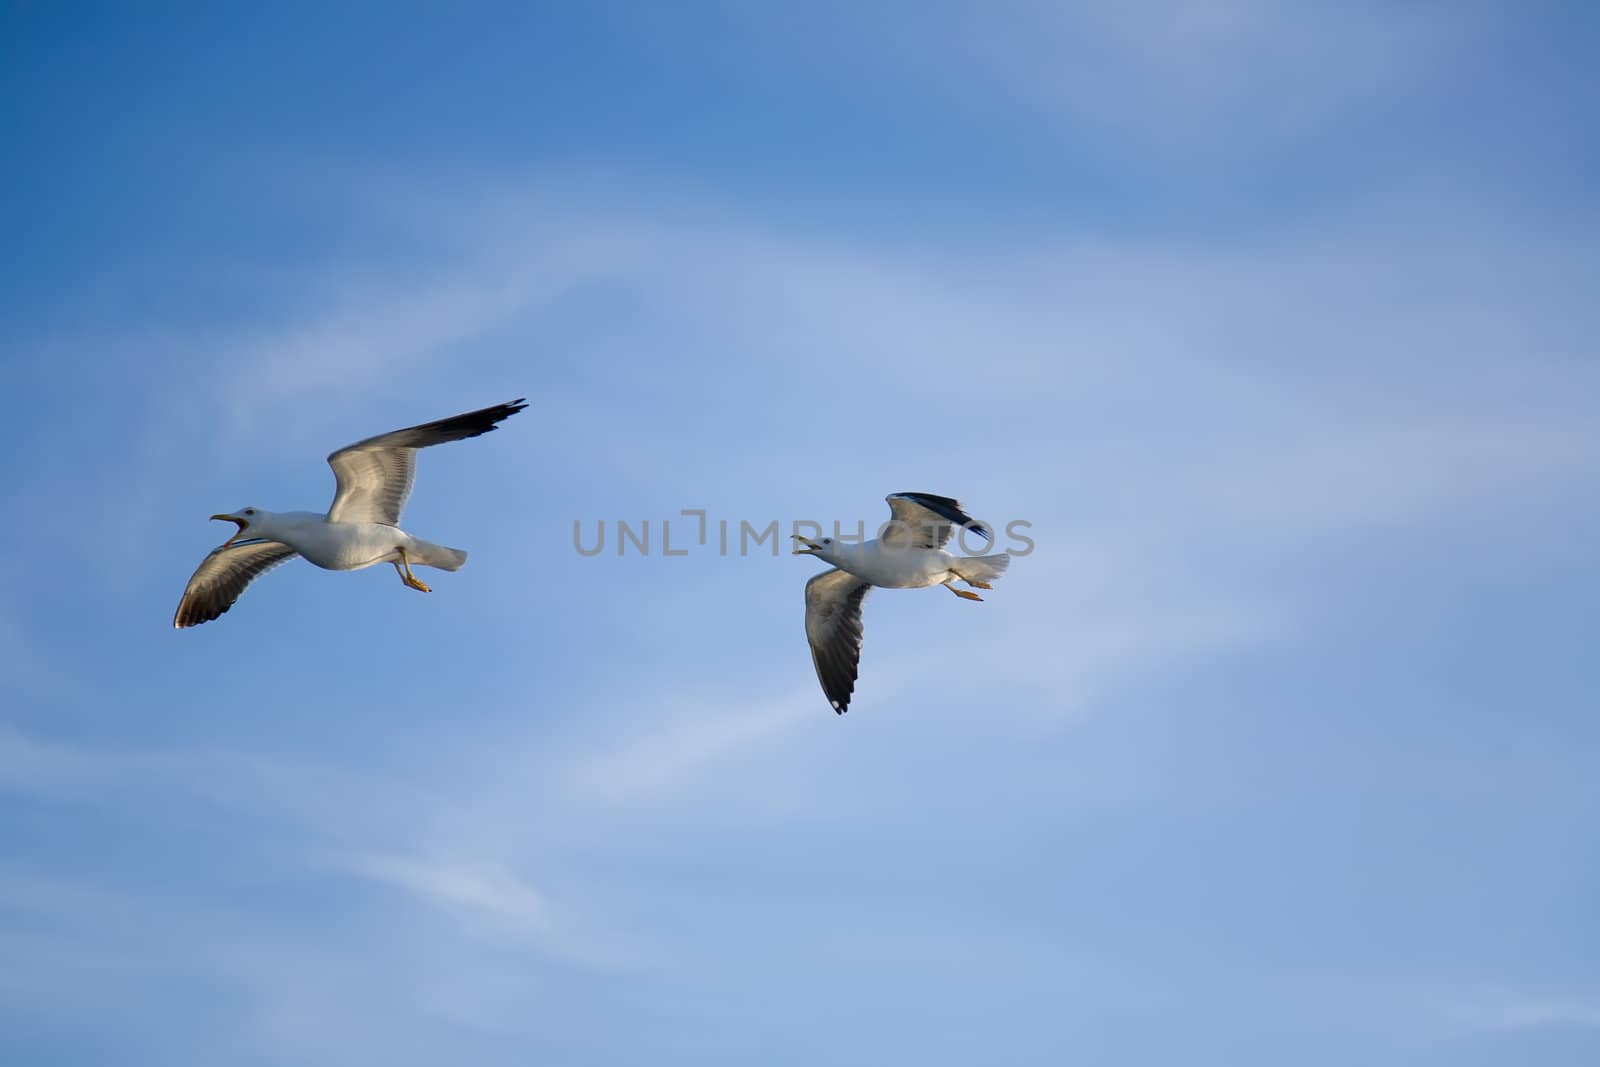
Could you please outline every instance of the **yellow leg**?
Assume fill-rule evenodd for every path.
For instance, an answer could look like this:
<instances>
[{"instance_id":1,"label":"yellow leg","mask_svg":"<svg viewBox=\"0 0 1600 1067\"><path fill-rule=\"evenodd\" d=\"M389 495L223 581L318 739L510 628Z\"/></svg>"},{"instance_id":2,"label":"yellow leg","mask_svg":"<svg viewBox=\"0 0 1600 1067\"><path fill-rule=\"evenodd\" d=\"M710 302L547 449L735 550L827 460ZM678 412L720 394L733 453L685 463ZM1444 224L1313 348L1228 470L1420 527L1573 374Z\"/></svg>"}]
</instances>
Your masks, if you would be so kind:
<instances>
[{"instance_id":1,"label":"yellow leg","mask_svg":"<svg viewBox=\"0 0 1600 1067\"><path fill-rule=\"evenodd\" d=\"M963 579L970 587L987 590L992 590L993 586L989 583L975 580Z\"/></svg>"},{"instance_id":2,"label":"yellow leg","mask_svg":"<svg viewBox=\"0 0 1600 1067\"><path fill-rule=\"evenodd\" d=\"M411 571L405 550L401 548L397 550L400 558L394 565L401 578L402 582L409 587L425 593L431 592L431 588L417 578Z\"/></svg>"},{"instance_id":3,"label":"yellow leg","mask_svg":"<svg viewBox=\"0 0 1600 1067\"><path fill-rule=\"evenodd\" d=\"M976 594L969 591L957 589L951 582L955 579L951 579L942 584L958 597L969 600L982 602L982 598Z\"/></svg>"}]
</instances>

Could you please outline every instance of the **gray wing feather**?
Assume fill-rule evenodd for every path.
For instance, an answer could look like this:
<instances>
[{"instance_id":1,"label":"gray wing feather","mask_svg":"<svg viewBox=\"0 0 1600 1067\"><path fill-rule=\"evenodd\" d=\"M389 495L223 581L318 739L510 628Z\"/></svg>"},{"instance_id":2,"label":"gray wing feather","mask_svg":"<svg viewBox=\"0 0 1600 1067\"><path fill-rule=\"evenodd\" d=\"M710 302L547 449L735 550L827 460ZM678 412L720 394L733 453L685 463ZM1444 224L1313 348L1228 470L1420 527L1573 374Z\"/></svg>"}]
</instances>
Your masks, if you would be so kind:
<instances>
[{"instance_id":1,"label":"gray wing feather","mask_svg":"<svg viewBox=\"0 0 1600 1067\"><path fill-rule=\"evenodd\" d=\"M336 451L327 458L337 480L336 494L328 513L329 521L368 522L397 525L414 483L417 449L469 438L493 431L499 422L528 406L522 398L515 401L448 418L371 437Z\"/></svg>"},{"instance_id":2,"label":"gray wing feather","mask_svg":"<svg viewBox=\"0 0 1600 1067\"><path fill-rule=\"evenodd\" d=\"M239 542L215 549L203 560L190 579L175 613L173 624L175 628L186 628L213 620L228 611L250 583L261 575L298 555L297 551L282 542L258 540Z\"/></svg>"},{"instance_id":3,"label":"gray wing feather","mask_svg":"<svg viewBox=\"0 0 1600 1067\"><path fill-rule=\"evenodd\" d=\"M992 530L968 515L958 500L928 493L902 492L892 494L885 498L891 509L892 520L909 528L910 545L932 549L941 549L952 539L954 526L969 527L988 540L993 541ZM904 542L908 535L905 530L891 528L883 538L895 547L910 547Z\"/></svg>"},{"instance_id":4,"label":"gray wing feather","mask_svg":"<svg viewBox=\"0 0 1600 1067\"><path fill-rule=\"evenodd\" d=\"M863 637L862 606L866 594L871 587L868 582L839 569L833 569L812 577L805 586L806 614L806 631L816 672L825 695L836 712L842 714L847 711L857 676L860 651Z\"/></svg>"}]
</instances>

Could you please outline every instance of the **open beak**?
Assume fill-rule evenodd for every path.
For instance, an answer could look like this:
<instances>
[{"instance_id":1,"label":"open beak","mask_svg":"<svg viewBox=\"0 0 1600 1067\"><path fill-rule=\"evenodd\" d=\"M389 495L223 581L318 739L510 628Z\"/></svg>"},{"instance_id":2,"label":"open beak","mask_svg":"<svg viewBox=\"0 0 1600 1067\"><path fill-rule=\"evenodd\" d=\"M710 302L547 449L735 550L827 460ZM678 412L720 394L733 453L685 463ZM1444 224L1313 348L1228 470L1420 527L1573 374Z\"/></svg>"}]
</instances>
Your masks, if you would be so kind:
<instances>
[{"instance_id":1,"label":"open beak","mask_svg":"<svg viewBox=\"0 0 1600 1067\"><path fill-rule=\"evenodd\" d=\"M210 520L219 520L237 523L239 529L223 543L222 547L227 547L243 535L248 525L247 521L234 515L228 514L215 514L210 516Z\"/></svg>"},{"instance_id":2,"label":"open beak","mask_svg":"<svg viewBox=\"0 0 1600 1067\"><path fill-rule=\"evenodd\" d=\"M797 555L806 554L813 554L822 547L816 542L797 534L791 536L804 547L796 547L792 553Z\"/></svg>"}]
</instances>

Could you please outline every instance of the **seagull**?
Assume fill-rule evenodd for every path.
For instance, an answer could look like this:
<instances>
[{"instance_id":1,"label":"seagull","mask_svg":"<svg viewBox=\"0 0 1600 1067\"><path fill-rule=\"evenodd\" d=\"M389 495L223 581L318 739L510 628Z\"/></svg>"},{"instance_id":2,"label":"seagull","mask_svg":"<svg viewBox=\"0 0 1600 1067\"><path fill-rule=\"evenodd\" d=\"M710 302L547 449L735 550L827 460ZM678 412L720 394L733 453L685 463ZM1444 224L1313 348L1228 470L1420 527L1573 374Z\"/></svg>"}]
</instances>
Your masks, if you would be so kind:
<instances>
[{"instance_id":1,"label":"seagull","mask_svg":"<svg viewBox=\"0 0 1600 1067\"><path fill-rule=\"evenodd\" d=\"M1009 566L1010 555L956 556L944 550L956 526L972 529L993 544L993 530L971 518L956 499L926 493L902 492L886 496L892 516L877 539L848 543L824 537L820 542L795 534L795 555L813 555L835 566L811 578L805 586L805 628L819 682L833 709L841 715L847 711L857 676L863 634L862 603L871 587L920 588L943 585L960 598L980 602L978 594L954 587L958 579L970 587L988 590Z\"/></svg>"},{"instance_id":2,"label":"seagull","mask_svg":"<svg viewBox=\"0 0 1600 1067\"><path fill-rule=\"evenodd\" d=\"M253 506L209 517L238 524L238 531L203 560L189 581L175 613L173 626L180 629L208 622L228 611L252 580L299 555L322 569L356 570L384 562L392 562L404 585L422 592L432 591L410 571L413 564L455 571L465 563L468 553L415 538L397 526L413 484L418 449L477 436L496 430L498 423L528 406L523 397L511 402L367 438L332 453L327 459L336 477L336 493L326 515L302 511L273 513Z\"/></svg>"}]
</instances>

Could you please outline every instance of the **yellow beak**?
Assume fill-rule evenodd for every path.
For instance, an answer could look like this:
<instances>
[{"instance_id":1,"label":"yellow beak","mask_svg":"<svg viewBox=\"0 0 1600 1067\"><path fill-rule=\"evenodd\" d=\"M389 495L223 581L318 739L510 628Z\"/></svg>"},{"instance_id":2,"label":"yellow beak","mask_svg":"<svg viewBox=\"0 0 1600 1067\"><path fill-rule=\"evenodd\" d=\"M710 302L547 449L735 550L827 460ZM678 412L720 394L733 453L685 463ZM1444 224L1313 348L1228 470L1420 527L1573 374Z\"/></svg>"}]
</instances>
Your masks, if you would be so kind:
<instances>
[{"instance_id":1,"label":"yellow beak","mask_svg":"<svg viewBox=\"0 0 1600 1067\"><path fill-rule=\"evenodd\" d=\"M820 549L821 545L816 542L797 534L792 534L793 539L799 542L806 547L796 547L791 554L814 554L816 550Z\"/></svg>"}]
</instances>

